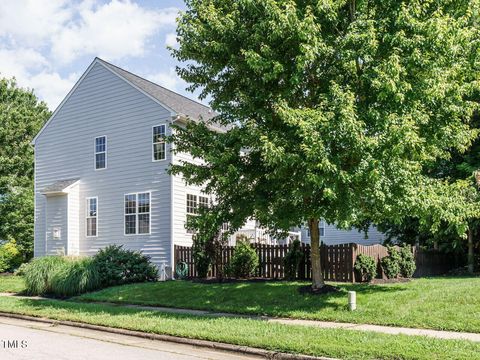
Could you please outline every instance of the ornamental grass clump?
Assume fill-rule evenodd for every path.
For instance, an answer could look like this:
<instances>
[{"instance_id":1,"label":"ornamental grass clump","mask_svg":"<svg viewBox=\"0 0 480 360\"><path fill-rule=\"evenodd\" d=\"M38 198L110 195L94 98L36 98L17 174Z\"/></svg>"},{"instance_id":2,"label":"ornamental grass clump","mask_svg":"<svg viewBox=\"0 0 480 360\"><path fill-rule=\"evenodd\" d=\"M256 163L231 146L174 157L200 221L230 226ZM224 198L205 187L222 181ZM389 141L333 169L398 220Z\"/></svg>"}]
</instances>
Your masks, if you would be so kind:
<instances>
[{"instance_id":1,"label":"ornamental grass clump","mask_svg":"<svg viewBox=\"0 0 480 360\"><path fill-rule=\"evenodd\" d=\"M111 286L137 282L154 281L158 276L158 269L150 262L150 258L137 251L127 250L119 246L112 245L101 250L92 257L82 257L48 256L35 259L24 267L23 271L25 275L26 293L30 295L49 295L61 297L73 296Z\"/></svg>"},{"instance_id":2,"label":"ornamental grass clump","mask_svg":"<svg viewBox=\"0 0 480 360\"><path fill-rule=\"evenodd\" d=\"M24 270L26 289L26 293L30 295L42 295L52 292L52 279L55 275L56 271L68 261L67 258L59 256L44 256L46 257L36 258L31 261Z\"/></svg>"},{"instance_id":3,"label":"ornamental grass clump","mask_svg":"<svg viewBox=\"0 0 480 360\"><path fill-rule=\"evenodd\" d=\"M94 261L94 259L89 257L82 258L71 258L56 269L51 279L51 293L57 296L72 296L99 289L101 288L100 275L98 267Z\"/></svg>"}]
</instances>

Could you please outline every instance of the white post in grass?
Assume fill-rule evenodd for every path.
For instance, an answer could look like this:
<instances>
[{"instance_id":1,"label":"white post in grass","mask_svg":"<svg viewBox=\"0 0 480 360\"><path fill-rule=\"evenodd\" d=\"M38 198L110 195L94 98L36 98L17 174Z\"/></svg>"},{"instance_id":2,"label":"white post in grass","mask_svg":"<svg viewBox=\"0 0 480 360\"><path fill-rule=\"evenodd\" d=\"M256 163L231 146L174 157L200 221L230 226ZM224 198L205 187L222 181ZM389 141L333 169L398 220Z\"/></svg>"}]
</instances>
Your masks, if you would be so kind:
<instances>
[{"instance_id":1,"label":"white post in grass","mask_svg":"<svg viewBox=\"0 0 480 360\"><path fill-rule=\"evenodd\" d=\"M354 291L348 291L348 308L351 312L352 311L356 310L356 292Z\"/></svg>"}]
</instances>

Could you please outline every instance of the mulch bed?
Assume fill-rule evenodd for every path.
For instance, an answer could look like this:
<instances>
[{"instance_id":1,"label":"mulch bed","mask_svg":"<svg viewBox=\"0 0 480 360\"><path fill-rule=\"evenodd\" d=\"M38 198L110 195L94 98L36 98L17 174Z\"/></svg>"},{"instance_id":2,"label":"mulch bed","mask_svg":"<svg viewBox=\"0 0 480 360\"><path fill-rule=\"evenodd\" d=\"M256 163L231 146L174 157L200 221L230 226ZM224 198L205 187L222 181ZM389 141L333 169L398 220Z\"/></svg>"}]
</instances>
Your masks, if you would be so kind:
<instances>
[{"instance_id":1,"label":"mulch bed","mask_svg":"<svg viewBox=\"0 0 480 360\"><path fill-rule=\"evenodd\" d=\"M299 293L301 294L322 295L332 293L336 293L340 291L340 289L334 286L329 285L325 285L322 287L318 289L313 289L310 284L306 286L303 286L298 289Z\"/></svg>"},{"instance_id":2,"label":"mulch bed","mask_svg":"<svg viewBox=\"0 0 480 360\"><path fill-rule=\"evenodd\" d=\"M188 279L188 278L185 280L189 280L194 283L214 284L225 283L255 283L272 282L287 281L284 279L278 279L258 278L239 279L233 278L223 278L221 279L215 278L197 279L199 278Z\"/></svg>"},{"instance_id":3,"label":"mulch bed","mask_svg":"<svg viewBox=\"0 0 480 360\"><path fill-rule=\"evenodd\" d=\"M400 283L404 283L409 282L413 279L409 278L395 278L393 279L374 279L369 282L369 284L375 285L380 284Z\"/></svg>"}]
</instances>

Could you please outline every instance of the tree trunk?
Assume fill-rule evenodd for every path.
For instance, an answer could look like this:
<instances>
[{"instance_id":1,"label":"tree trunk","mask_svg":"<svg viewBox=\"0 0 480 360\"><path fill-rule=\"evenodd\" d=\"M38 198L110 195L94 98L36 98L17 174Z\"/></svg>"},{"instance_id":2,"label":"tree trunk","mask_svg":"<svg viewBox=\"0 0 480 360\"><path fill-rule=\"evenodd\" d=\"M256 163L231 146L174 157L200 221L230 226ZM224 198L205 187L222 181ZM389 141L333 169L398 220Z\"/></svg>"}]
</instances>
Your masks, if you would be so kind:
<instances>
[{"instance_id":1,"label":"tree trunk","mask_svg":"<svg viewBox=\"0 0 480 360\"><path fill-rule=\"evenodd\" d=\"M309 220L309 224L311 244L311 254L312 276L312 289L321 289L324 285L324 280L321 268L320 245L319 219L313 219L313 218Z\"/></svg>"},{"instance_id":2,"label":"tree trunk","mask_svg":"<svg viewBox=\"0 0 480 360\"><path fill-rule=\"evenodd\" d=\"M468 272L471 274L473 274L474 270L474 260L475 262L474 255L474 249L473 236L473 232L471 228L469 228L468 231L468 257L467 255L468 261Z\"/></svg>"}]
</instances>

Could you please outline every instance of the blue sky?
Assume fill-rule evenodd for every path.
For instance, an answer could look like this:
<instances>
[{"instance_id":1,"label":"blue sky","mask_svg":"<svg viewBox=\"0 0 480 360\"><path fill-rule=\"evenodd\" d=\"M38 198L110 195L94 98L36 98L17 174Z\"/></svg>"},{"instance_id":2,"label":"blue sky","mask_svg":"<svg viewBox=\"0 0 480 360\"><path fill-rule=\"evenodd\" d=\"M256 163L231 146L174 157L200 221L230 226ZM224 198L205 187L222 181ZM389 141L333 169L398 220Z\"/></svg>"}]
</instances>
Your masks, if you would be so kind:
<instances>
[{"instance_id":1,"label":"blue sky","mask_svg":"<svg viewBox=\"0 0 480 360\"><path fill-rule=\"evenodd\" d=\"M15 77L20 86L31 88L53 110L61 101L94 58L98 56L117 65L173 90L196 99L196 95L185 91L186 83L179 79L175 72L176 61L170 56L167 45L176 46L175 19L179 11L186 8L182 0L20 0L0 0L0 77Z\"/></svg>"}]
</instances>

